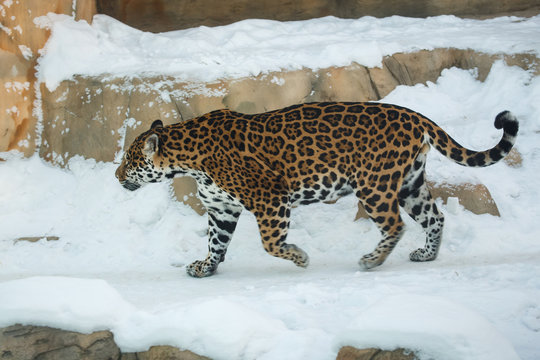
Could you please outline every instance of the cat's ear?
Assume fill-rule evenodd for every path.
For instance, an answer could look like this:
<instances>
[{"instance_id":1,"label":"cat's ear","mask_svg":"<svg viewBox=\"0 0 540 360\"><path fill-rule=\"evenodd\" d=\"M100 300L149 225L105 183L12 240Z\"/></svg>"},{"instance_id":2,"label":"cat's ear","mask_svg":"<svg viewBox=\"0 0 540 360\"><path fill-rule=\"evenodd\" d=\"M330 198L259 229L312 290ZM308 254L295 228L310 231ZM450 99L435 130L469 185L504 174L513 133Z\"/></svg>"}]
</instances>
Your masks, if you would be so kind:
<instances>
[{"instance_id":1,"label":"cat's ear","mask_svg":"<svg viewBox=\"0 0 540 360\"><path fill-rule=\"evenodd\" d=\"M151 128L152 129L159 127L163 127L163 122L160 120L158 119L156 120L152 123Z\"/></svg>"},{"instance_id":2,"label":"cat's ear","mask_svg":"<svg viewBox=\"0 0 540 360\"><path fill-rule=\"evenodd\" d=\"M142 150L145 155L150 156L154 154L158 150L159 146L159 139L158 135L154 134L152 134L146 139L145 144L143 150Z\"/></svg>"}]
</instances>

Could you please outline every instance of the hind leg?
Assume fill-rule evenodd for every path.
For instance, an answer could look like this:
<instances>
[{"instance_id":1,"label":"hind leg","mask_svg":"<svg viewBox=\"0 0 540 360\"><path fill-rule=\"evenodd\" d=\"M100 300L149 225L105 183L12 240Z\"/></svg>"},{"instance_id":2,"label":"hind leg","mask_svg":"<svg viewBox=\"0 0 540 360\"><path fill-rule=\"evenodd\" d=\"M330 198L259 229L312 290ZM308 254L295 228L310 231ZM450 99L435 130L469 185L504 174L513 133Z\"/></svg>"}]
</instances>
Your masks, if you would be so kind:
<instances>
[{"instance_id":1,"label":"hind leg","mask_svg":"<svg viewBox=\"0 0 540 360\"><path fill-rule=\"evenodd\" d=\"M425 246L410 253L410 261L430 261L436 259L441 244L444 221L443 214L438 210L434 201L425 182L424 172L426 156L425 154L420 154L415 161L414 165L406 176L399 194L400 205L417 223L421 224L426 234L426 241Z\"/></svg>"}]
</instances>

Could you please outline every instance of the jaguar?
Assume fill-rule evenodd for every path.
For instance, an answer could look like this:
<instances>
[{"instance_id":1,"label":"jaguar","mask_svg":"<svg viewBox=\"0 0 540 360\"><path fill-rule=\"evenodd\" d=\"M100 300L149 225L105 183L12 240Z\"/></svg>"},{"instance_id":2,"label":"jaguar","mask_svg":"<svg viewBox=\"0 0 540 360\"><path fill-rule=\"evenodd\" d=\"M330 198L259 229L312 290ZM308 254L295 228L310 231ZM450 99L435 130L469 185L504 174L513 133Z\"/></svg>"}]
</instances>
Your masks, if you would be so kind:
<instances>
[{"instance_id":1,"label":"jaguar","mask_svg":"<svg viewBox=\"0 0 540 360\"><path fill-rule=\"evenodd\" d=\"M121 185L128 190L135 190L145 184L158 182L178 176L192 176L198 184L197 195L208 211L208 254L205 259L196 261L186 267L187 273L196 278L214 274L225 255L243 208L253 213L257 222L263 247L271 255L294 262L297 266L308 267L309 257L300 247L287 242L291 210L294 206L322 201L331 201L353 192L383 237L373 251L360 258L359 263L362 269L371 269L382 264L395 247L404 232L404 223L400 214L400 207L421 226L426 234L425 246L410 252L410 261L434 261L440 249L444 219L428 189L425 178L426 155L431 147L458 164L470 167L485 167L498 162L508 154L515 143L519 127L517 118L509 111L503 111L496 116L494 124L497 129L503 129L502 137L493 148L483 151L473 151L462 146L434 122L417 112L397 105L373 102L319 102L293 105L282 109L255 114L244 114L227 109L217 110L189 120L165 126L161 120L154 121L150 129L137 137L125 152L116 174Z\"/></svg>"}]
</instances>

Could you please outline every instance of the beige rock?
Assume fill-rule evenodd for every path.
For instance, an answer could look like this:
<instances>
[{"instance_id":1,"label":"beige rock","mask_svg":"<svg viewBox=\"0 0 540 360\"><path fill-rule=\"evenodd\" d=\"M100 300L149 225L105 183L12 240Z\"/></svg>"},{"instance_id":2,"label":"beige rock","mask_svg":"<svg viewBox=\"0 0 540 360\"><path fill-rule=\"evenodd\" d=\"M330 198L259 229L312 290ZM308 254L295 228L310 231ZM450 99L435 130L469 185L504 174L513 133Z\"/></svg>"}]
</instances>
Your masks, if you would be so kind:
<instances>
[{"instance_id":1,"label":"beige rock","mask_svg":"<svg viewBox=\"0 0 540 360\"><path fill-rule=\"evenodd\" d=\"M442 198L443 202L447 203L449 197L458 198L461 205L466 209L476 214L490 214L494 216L500 216L500 214L496 204L486 186L482 184L448 184L446 183L438 184L428 181L428 186L433 198ZM362 218L369 218L363 206L359 203L358 206L358 211L356 215L355 220Z\"/></svg>"},{"instance_id":2,"label":"beige rock","mask_svg":"<svg viewBox=\"0 0 540 360\"><path fill-rule=\"evenodd\" d=\"M197 196L197 184L195 180L190 177L186 176L173 179L173 189L177 200L182 202L188 205L193 209L200 215L203 215L206 211L206 209Z\"/></svg>"},{"instance_id":3,"label":"beige rock","mask_svg":"<svg viewBox=\"0 0 540 360\"><path fill-rule=\"evenodd\" d=\"M32 108L33 90L32 85L28 78L28 74L31 73L31 69L30 62L25 60L20 56L10 52L0 49L0 62L2 65L0 68L0 152L14 149L18 149L28 155L33 152L35 143L34 138L35 132L31 131L35 126L35 122L32 116Z\"/></svg>"},{"instance_id":4,"label":"beige rock","mask_svg":"<svg viewBox=\"0 0 540 360\"><path fill-rule=\"evenodd\" d=\"M40 150L40 154L43 158L63 164L68 159L75 155L81 155L101 161L112 161L118 146L118 130L122 128L122 116L105 117L103 85L98 79L90 79L86 81L67 81L62 83L57 90L51 94L52 99L43 102L43 112L52 116L45 116L43 120L42 144ZM42 93L45 99L49 94L48 90L42 85ZM80 83L84 86L72 86ZM110 115L113 109L107 109Z\"/></svg>"},{"instance_id":5,"label":"beige rock","mask_svg":"<svg viewBox=\"0 0 540 360\"><path fill-rule=\"evenodd\" d=\"M174 86L168 79L161 77L155 77L148 79L135 78L128 83L129 93L129 97L127 113L123 119L132 119L136 121L133 126L127 126L125 136L124 144L129 146L138 135L149 129L152 122L157 119L161 119L167 124L179 122L181 119L176 107L174 100L167 96L172 90Z\"/></svg>"},{"instance_id":6,"label":"beige rock","mask_svg":"<svg viewBox=\"0 0 540 360\"><path fill-rule=\"evenodd\" d=\"M312 72L308 70L297 70L297 71L274 73L259 76L255 78L247 78L232 80L225 85L227 93L223 98L223 106L239 112L250 113L258 113L272 110L303 102L304 98L311 92L311 80L313 76Z\"/></svg>"},{"instance_id":7,"label":"beige rock","mask_svg":"<svg viewBox=\"0 0 540 360\"><path fill-rule=\"evenodd\" d=\"M414 354L403 349L398 349L391 351L382 350L373 348L367 349L359 349L349 346L343 346L338 353L336 360L412 360L416 359Z\"/></svg>"},{"instance_id":8,"label":"beige rock","mask_svg":"<svg viewBox=\"0 0 540 360\"><path fill-rule=\"evenodd\" d=\"M467 69L476 69L478 81L479 80L483 82L487 77L491 69L492 63L497 59L505 58L500 56L495 56L483 53L479 53L471 50L464 50L460 52L460 56L456 60L456 66L460 68Z\"/></svg>"},{"instance_id":9,"label":"beige rock","mask_svg":"<svg viewBox=\"0 0 540 360\"><path fill-rule=\"evenodd\" d=\"M500 214L496 204L486 186L482 184L449 184L445 183L439 184L428 182L432 196L435 198L442 198L444 203L447 203L449 197L458 198L461 205L466 209L476 214L490 214L494 216L500 216Z\"/></svg>"},{"instance_id":10,"label":"beige rock","mask_svg":"<svg viewBox=\"0 0 540 360\"><path fill-rule=\"evenodd\" d=\"M15 54L20 54L21 49L18 46L23 45L32 51L31 59L35 59L38 55L37 51L43 47L49 35L47 30L36 27L34 23L34 18L53 12L53 13L75 15L76 19L82 19L91 22L93 16L96 12L95 2L87 0L79 1L75 3L71 0L50 0L46 1L34 0L28 0L26 1L13 1L8 5L3 6L3 10L0 14L2 25L4 30L0 32L0 48L7 50Z\"/></svg>"},{"instance_id":11,"label":"beige rock","mask_svg":"<svg viewBox=\"0 0 540 360\"><path fill-rule=\"evenodd\" d=\"M33 242L37 242L44 239L44 240L49 241L56 241L60 239L58 236L42 235L44 236L36 236L24 237L20 237L14 240L15 243L22 241Z\"/></svg>"},{"instance_id":12,"label":"beige rock","mask_svg":"<svg viewBox=\"0 0 540 360\"><path fill-rule=\"evenodd\" d=\"M45 327L31 326L15 325L5 328L0 328L0 358L4 360L48 360L67 359L90 360L104 360L119 359L120 355L120 351L114 342L112 334L108 331L101 331L90 334L83 334Z\"/></svg>"},{"instance_id":13,"label":"beige rock","mask_svg":"<svg viewBox=\"0 0 540 360\"><path fill-rule=\"evenodd\" d=\"M380 99L378 92L373 86L370 76L370 71L365 67L354 63L345 67L334 67L318 71L318 80L313 88L314 94L312 97L313 101L349 101L371 101Z\"/></svg>"},{"instance_id":14,"label":"beige rock","mask_svg":"<svg viewBox=\"0 0 540 360\"><path fill-rule=\"evenodd\" d=\"M385 58L384 62L400 84L407 85L414 85L418 83L424 83L428 81L436 81L442 70L454 66L461 52L454 49L435 49L431 51L423 50L412 53L398 53Z\"/></svg>"},{"instance_id":15,"label":"beige rock","mask_svg":"<svg viewBox=\"0 0 540 360\"><path fill-rule=\"evenodd\" d=\"M522 54L504 55L504 61L510 66L517 66L524 69L528 69L535 76L540 76L540 66L538 57L533 54L527 53Z\"/></svg>"},{"instance_id":16,"label":"beige rock","mask_svg":"<svg viewBox=\"0 0 540 360\"><path fill-rule=\"evenodd\" d=\"M225 107L223 98L227 93L225 87L225 81L212 82L214 83L197 84L192 88L190 88L190 84L179 84L175 87L178 89L186 88L186 91L174 91L170 96L175 103L177 110L180 114L181 119L185 120L200 116L214 110L223 108Z\"/></svg>"},{"instance_id":17,"label":"beige rock","mask_svg":"<svg viewBox=\"0 0 540 360\"><path fill-rule=\"evenodd\" d=\"M153 346L147 351L133 354L136 356L132 360L210 360L209 358L202 356L196 354L188 350L181 350L177 348L170 346ZM121 360L129 360L129 354L123 354Z\"/></svg>"},{"instance_id":18,"label":"beige rock","mask_svg":"<svg viewBox=\"0 0 540 360\"><path fill-rule=\"evenodd\" d=\"M388 67L386 62L391 61L386 58L383 62L383 66L380 68L376 67L367 69L373 85L374 90L377 94L379 99L384 98L400 84L398 80L394 77Z\"/></svg>"},{"instance_id":19,"label":"beige rock","mask_svg":"<svg viewBox=\"0 0 540 360\"><path fill-rule=\"evenodd\" d=\"M37 27L34 23L35 18L51 12L69 14L79 19L90 21L95 13L95 2L87 0L75 2L68 0L34 1L11 1L3 3L0 19L2 26L0 33L0 61L2 65L0 71L0 152L15 149L21 151L27 156L33 154L40 134L36 134L36 126L39 118L33 114L33 103L38 99L34 88L35 78L35 66L38 55L38 50L43 47L49 35L48 30Z\"/></svg>"},{"instance_id":20,"label":"beige rock","mask_svg":"<svg viewBox=\"0 0 540 360\"><path fill-rule=\"evenodd\" d=\"M135 353L121 353L114 340L113 334L109 331L101 331L85 334L47 327L37 326L14 325L0 329L0 359L5 360L135 360L208 360L210 359L187 350L183 350L170 346L153 346L149 350Z\"/></svg>"}]
</instances>

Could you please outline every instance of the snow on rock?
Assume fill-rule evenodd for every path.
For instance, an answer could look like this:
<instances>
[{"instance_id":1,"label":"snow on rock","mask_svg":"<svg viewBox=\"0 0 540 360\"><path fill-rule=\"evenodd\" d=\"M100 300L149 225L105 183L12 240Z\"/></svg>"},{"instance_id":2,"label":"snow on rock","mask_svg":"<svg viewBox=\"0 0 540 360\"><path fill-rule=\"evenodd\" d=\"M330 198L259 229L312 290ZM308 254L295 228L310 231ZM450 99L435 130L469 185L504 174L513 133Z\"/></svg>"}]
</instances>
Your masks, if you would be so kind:
<instances>
[{"instance_id":1,"label":"snow on rock","mask_svg":"<svg viewBox=\"0 0 540 360\"><path fill-rule=\"evenodd\" d=\"M218 298L189 304L181 308L177 308L156 313L135 317L124 323L112 328L117 342L124 351L140 351L153 345L170 344L196 352L212 358L222 358L226 359L243 358L250 359L257 358L279 346L280 339L289 332L286 327L281 321L271 318L244 305L230 300Z\"/></svg>"},{"instance_id":2,"label":"snow on rock","mask_svg":"<svg viewBox=\"0 0 540 360\"><path fill-rule=\"evenodd\" d=\"M328 17L304 21L282 22L267 20L245 20L227 26L195 28L156 34L140 31L105 15L95 15L91 26L85 21L76 21L66 15L49 14L35 20L37 25L50 28L52 33L39 60L38 78L51 90L55 89L62 80L70 79L74 74L91 75L111 74L117 76L139 76L143 74L173 75L183 80L193 80L207 82L221 78L250 76L272 71L306 68L319 69L334 66L344 66L354 62L370 67L380 66L383 56L401 52L450 47L476 50L491 54L500 53L513 54L525 52L540 54L540 16L529 18L503 17L484 21L445 16L422 19L395 16L381 19L370 17L355 19L343 19Z\"/></svg>"},{"instance_id":3,"label":"snow on rock","mask_svg":"<svg viewBox=\"0 0 540 360\"><path fill-rule=\"evenodd\" d=\"M80 279L76 278L43 276L45 277L32 277L0 283L0 326L6 326L18 323L42 325L81 332L91 332L110 328L117 322L134 310L130 304L123 300L122 296L104 280L98 279Z\"/></svg>"},{"instance_id":4,"label":"snow on rock","mask_svg":"<svg viewBox=\"0 0 540 360\"><path fill-rule=\"evenodd\" d=\"M477 313L462 305L437 296L422 296L410 294L401 294L385 298L367 308L356 319L351 319L351 323L343 332L343 344L354 345L360 348L378 348L392 350L398 347L412 350L422 358L431 358L441 360L459 359L464 360L520 360L518 356L510 342L483 317Z\"/></svg>"}]
</instances>

